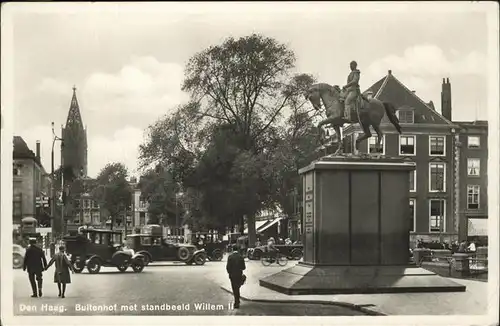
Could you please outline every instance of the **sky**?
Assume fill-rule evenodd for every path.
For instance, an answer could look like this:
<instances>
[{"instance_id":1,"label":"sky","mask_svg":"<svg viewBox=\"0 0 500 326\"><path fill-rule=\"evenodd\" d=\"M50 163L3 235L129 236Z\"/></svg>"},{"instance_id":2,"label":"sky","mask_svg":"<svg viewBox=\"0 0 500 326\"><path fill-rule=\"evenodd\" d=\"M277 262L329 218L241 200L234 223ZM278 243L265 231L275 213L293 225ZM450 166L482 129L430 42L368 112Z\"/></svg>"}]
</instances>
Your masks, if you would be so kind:
<instances>
[{"instance_id":1,"label":"sky","mask_svg":"<svg viewBox=\"0 0 500 326\"><path fill-rule=\"evenodd\" d=\"M74 85L76 90L83 121L88 134L88 174L94 178L107 163L122 161L133 175L138 175L138 147L144 140L145 128L189 98L181 89L185 65L191 56L211 45L221 44L228 36L238 37L256 33L275 38L294 51L297 58L295 72L313 74L320 82L343 85L349 72L349 61L356 60L361 71L361 89L365 89L386 75L388 70L426 102L432 100L440 113L441 78L450 78L452 92L453 120L487 119L488 23L484 7L470 2L460 11L450 2L445 9L438 9L429 2L424 6L419 3L373 7L371 3L360 6L322 2L318 3L257 4L233 3L198 3L88 4L32 3L4 8L1 15L9 17L11 37L12 75L13 134L23 137L32 150L37 140L41 140L42 164L49 170L52 139L51 122L56 124L56 133L60 136L60 127L66 121ZM59 162L60 156L58 144L54 159Z\"/></svg>"}]
</instances>

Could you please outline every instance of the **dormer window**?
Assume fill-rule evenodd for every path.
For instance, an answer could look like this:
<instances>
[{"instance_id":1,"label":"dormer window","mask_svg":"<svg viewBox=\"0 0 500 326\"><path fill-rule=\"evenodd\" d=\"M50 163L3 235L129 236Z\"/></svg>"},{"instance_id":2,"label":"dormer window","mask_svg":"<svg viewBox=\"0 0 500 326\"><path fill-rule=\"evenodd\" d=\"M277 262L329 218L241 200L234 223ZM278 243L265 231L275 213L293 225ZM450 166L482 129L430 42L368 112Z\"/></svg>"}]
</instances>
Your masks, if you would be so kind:
<instances>
[{"instance_id":1,"label":"dormer window","mask_svg":"<svg viewBox=\"0 0 500 326\"><path fill-rule=\"evenodd\" d=\"M401 124L402 123L413 124L414 122L414 111L409 109L402 109L398 111L398 118Z\"/></svg>"}]
</instances>

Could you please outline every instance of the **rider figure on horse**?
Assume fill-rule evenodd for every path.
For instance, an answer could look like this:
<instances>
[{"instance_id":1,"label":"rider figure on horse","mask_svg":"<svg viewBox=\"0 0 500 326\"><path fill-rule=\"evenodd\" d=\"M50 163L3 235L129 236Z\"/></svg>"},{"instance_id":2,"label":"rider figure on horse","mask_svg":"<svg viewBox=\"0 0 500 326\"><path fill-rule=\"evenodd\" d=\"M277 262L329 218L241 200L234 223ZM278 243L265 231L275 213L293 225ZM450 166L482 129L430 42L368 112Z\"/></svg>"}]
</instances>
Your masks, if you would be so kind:
<instances>
[{"instance_id":1,"label":"rider figure on horse","mask_svg":"<svg viewBox=\"0 0 500 326\"><path fill-rule=\"evenodd\" d=\"M347 79L347 84L342 88L345 92L344 108L344 118L349 121L351 120L351 112L356 109L356 103L360 94L359 79L360 81L360 72L357 68L357 61L351 61L350 66L351 71Z\"/></svg>"}]
</instances>

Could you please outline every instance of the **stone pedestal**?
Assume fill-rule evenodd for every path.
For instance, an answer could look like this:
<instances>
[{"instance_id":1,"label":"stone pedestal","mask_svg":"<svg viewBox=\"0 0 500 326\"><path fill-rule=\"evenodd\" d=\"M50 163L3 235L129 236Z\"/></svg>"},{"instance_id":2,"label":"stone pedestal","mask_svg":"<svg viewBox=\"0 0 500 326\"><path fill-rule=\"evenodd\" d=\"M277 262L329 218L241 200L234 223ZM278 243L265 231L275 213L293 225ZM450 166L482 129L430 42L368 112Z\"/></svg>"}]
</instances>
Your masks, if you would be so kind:
<instances>
[{"instance_id":1,"label":"stone pedestal","mask_svg":"<svg viewBox=\"0 0 500 326\"><path fill-rule=\"evenodd\" d=\"M312 163L298 172L303 176L304 198L304 254L303 261L297 265L260 280L260 285L288 294L364 293L405 292L465 291L465 287L435 274L409 264L409 237L410 223L409 192L409 172L415 169L414 164L398 159L372 159L352 157L326 157Z\"/></svg>"}]
</instances>

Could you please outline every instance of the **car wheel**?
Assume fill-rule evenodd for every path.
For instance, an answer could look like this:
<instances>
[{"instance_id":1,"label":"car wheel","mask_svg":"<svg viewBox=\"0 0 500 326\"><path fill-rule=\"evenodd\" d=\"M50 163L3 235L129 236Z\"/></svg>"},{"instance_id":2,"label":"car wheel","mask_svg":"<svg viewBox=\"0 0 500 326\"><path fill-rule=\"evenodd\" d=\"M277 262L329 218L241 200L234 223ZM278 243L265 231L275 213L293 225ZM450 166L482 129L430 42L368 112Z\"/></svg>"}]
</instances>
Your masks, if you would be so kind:
<instances>
[{"instance_id":1,"label":"car wheel","mask_svg":"<svg viewBox=\"0 0 500 326\"><path fill-rule=\"evenodd\" d=\"M260 250L255 250L252 255L252 259L257 260L261 259L262 253Z\"/></svg>"},{"instance_id":2,"label":"car wheel","mask_svg":"<svg viewBox=\"0 0 500 326\"><path fill-rule=\"evenodd\" d=\"M291 255L294 260L300 260L302 258L303 254L302 250L298 249L294 249L294 251L293 249Z\"/></svg>"},{"instance_id":3,"label":"car wheel","mask_svg":"<svg viewBox=\"0 0 500 326\"><path fill-rule=\"evenodd\" d=\"M206 256L203 254L196 254L193 259L194 263L197 265L203 265L205 264Z\"/></svg>"},{"instance_id":4,"label":"car wheel","mask_svg":"<svg viewBox=\"0 0 500 326\"><path fill-rule=\"evenodd\" d=\"M13 267L16 269L18 269L22 267L23 265L23 258L20 254L16 253L14 253L13 256Z\"/></svg>"},{"instance_id":5,"label":"car wheel","mask_svg":"<svg viewBox=\"0 0 500 326\"><path fill-rule=\"evenodd\" d=\"M212 256L212 260L217 261L221 261L223 257L223 252L221 250L217 249L213 251Z\"/></svg>"},{"instance_id":6,"label":"car wheel","mask_svg":"<svg viewBox=\"0 0 500 326\"><path fill-rule=\"evenodd\" d=\"M99 273L100 269L101 269L101 265L100 261L96 258L92 258L87 264L87 269L90 274L95 274Z\"/></svg>"},{"instance_id":7,"label":"car wheel","mask_svg":"<svg viewBox=\"0 0 500 326\"><path fill-rule=\"evenodd\" d=\"M132 265L132 268L135 273L139 273L142 272L145 266L143 262L141 260L137 260L137 261L132 262L131 267Z\"/></svg>"},{"instance_id":8,"label":"car wheel","mask_svg":"<svg viewBox=\"0 0 500 326\"><path fill-rule=\"evenodd\" d=\"M84 269L84 267L85 267L83 262L79 262L75 261L72 264L73 268L76 274L77 273L81 273Z\"/></svg>"},{"instance_id":9,"label":"car wheel","mask_svg":"<svg viewBox=\"0 0 500 326\"><path fill-rule=\"evenodd\" d=\"M178 256L181 261L187 261L189 259L190 255L189 249L185 247L181 247L178 252Z\"/></svg>"},{"instance_id":10,"label":"car wheel","mask_svg":"<svg viewBox=\"0 0 500 326\"><path fill-rule=\"evenodd\" d=\"M145 266L149 265L149 264L151 261L148 255L146 254L142 255L144 256L143 261Z\"/></svg>"},{"instance_id":11,"label":"car wheel","mask_svg":"<svg viewBox=\"0 0 500 326\"><path fill-rule=\"evenodd\" d=\"M121 264L117 266L117 267L120 272L125 272L128 267L128 264L124 263Z\"/></svg>"}]
</instances>

